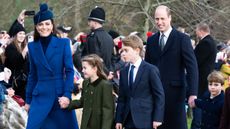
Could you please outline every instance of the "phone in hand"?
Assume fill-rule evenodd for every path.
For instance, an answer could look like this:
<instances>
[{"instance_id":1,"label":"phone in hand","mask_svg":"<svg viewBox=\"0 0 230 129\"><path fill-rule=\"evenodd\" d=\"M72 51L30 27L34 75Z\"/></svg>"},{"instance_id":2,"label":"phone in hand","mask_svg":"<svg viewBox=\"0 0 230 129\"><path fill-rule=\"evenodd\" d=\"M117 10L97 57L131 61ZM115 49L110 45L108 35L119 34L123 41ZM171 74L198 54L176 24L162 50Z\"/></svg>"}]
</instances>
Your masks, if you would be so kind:
<instances>
[{"instance_id":1,"label":"phone in hand","mask_svg":"<svg viewBox=\"0 0 230 129\"><path fill-rule=\"evenodd\" d=\"M34 16L35 15L35 11L25 11L25 13L24 14L28 16Z\"/></svg>"}]
</instances>

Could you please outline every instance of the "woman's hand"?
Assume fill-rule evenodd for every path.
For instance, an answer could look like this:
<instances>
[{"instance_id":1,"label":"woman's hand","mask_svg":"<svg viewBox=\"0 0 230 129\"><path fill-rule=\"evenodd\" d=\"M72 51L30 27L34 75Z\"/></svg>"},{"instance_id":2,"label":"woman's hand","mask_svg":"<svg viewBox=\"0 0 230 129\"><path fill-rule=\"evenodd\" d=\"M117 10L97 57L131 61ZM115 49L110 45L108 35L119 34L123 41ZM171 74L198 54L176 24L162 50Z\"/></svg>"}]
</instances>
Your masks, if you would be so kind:
<instances>
[{"instance_id":1,"label":"woman's hand","mask_svg":"<svg viewBox=\"0 0 230 129\"><path fill-rule=\"evenodd\" d=\"M68 107L70 103L70 99L66 97L62 96L61 98L60 96L58 101L61 108L64 109Z\"/></svg>"},{"instance_id":2,"label":"woman's hand","mask_svg":"<svg viewBox=\"0 0 230 129\"><path fill-rule=\"evenodd\" d=\"M25 12L27 11L25 10L26 9L22 10L17 19L19 23L23 25L24 26Z\"/></svg>"},{"instance_id":3,"label":"woman's hand","mask_svg":"<svg viewBox=\"0 0 230 129\"><path fill-rule=\"evenodd\" d=\"M14 92L13 88L8 88L7 90L6 88L8 95L9 96L11 97L15 95L15 90Z\"/></svg>"},{"instance_id":4,"label":"woman's hand","mask_svg":"<svg viewBox=\"0 0 230 129\"><path fill-rule=\"evenodd\" d=\"M24 109L28 112L29 112L30 106L29 104L25 104Z\"/></svg>"}]
</instances>

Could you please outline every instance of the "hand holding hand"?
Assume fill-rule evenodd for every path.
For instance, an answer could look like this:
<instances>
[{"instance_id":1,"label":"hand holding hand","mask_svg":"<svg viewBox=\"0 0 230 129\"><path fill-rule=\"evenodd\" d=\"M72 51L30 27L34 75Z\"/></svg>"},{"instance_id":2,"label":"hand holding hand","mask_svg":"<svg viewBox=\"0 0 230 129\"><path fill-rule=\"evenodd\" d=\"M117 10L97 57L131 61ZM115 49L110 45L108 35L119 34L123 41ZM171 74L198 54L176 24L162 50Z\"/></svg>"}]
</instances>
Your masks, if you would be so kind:
<instances>
[{"instance_id":1,"label":"hand holding hand","mask_svg":"<svg viewBox=\"0 0 230 129\"><path fill-rule=\"evenodd\" d=\"M59 101L58 99L60 107L63 109L67 108L70 103L70 102L69 98L62 96L64 97L59 97Z\"/></svg>"},{"instance_id":2,"label":"hand holding hand","mask_svg":"<svg viewBox=\"0 0 230 129\"><path fill-rule=\"evenodd\" d=\"M195 106L195 102L194 102L196 98L197 100L197 96L193 95L192 94L189 98L188 103L191 108L194 108Z\"/></svg>"},{"instance_id":3,"label":"hand holding hand","mask_svg":"<svg viewBox=\"0 0 230 129\"><path fill-rule=\"evenodd\" d=\"M161 124L162 126L162 122L153 121L153 129L157 129L157 126L158 128Z\"/></svg>"},{"instance_id":4,"label":"hand holding hand","mask_svg":"<svg viewBox=\"0 0 230 129\"><path fill-rule=\"evenodd\" d=\"M116 129L122 129L122 124L120 123L116 123Z\"/></svg>"}]
</instances>

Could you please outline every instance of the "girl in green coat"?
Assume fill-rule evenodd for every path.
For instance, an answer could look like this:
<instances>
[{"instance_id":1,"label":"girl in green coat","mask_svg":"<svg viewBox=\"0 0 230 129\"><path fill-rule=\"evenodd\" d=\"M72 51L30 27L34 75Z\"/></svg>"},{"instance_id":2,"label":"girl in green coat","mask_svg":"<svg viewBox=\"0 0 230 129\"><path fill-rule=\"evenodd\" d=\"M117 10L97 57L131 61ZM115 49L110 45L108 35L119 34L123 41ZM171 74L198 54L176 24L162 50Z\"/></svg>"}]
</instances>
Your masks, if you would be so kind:
<instances>
[{"instance_id":1,"label":"girl in green coat","mask_svg":"<svg viewBox=\"0 0 230 129\"><path fill-rule=\"evenodd\" d=\"M111 129L114 117L114 102L112 92L112 86L107 79L107 78L103 70L103 64L102 59L98 56L94 54L86 56L82 59L82 66L83 70L82 71L84 75L85 80L83 82L83 86L82 95L80 99L81 100L73 100L70 104L68 108L70 110L83 107L83 112L81 125L81 129Z\"/></svg>"}]
</instances>

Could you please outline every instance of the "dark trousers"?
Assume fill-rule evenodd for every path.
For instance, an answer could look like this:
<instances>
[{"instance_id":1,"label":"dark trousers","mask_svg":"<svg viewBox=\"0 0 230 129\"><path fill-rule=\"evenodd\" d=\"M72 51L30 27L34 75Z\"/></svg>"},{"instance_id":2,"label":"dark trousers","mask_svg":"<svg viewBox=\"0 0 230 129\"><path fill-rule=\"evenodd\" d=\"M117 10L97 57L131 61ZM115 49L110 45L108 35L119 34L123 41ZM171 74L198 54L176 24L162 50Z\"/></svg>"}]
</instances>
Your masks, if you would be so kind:
<instances>
[{"instance_id":1,"label":"dark trousers","mask_svg":"<svg viewBox=\"0 0 230 129\"><path fill-rule=\"evenodd\" d=\"M133 121L132 116L130 110L124 124L125 129L136 129L134 124Z\"/></svg>"},{"instance_id":2,"label":"dark trousers","mask_svg":"<svg viewBox=\"0 0 230 129\"><path fill-rule=\"evenodd\" d=\"M132 116L130 111L125 121L124 125L125 129L153 129L151 128L136 128L133 122Z\"/></svg>"},{"instance_id":3,"label":"dark trousers","mask_svg":"<svg viewBox=\"0 0 230 129\"><path fill-rule=\"evenodd\" d=\"M202 110L198 108L194 108L193 111L193 119L191 125L191 129L200 129L202 116Z\"/></svg>"}]
</instances>

